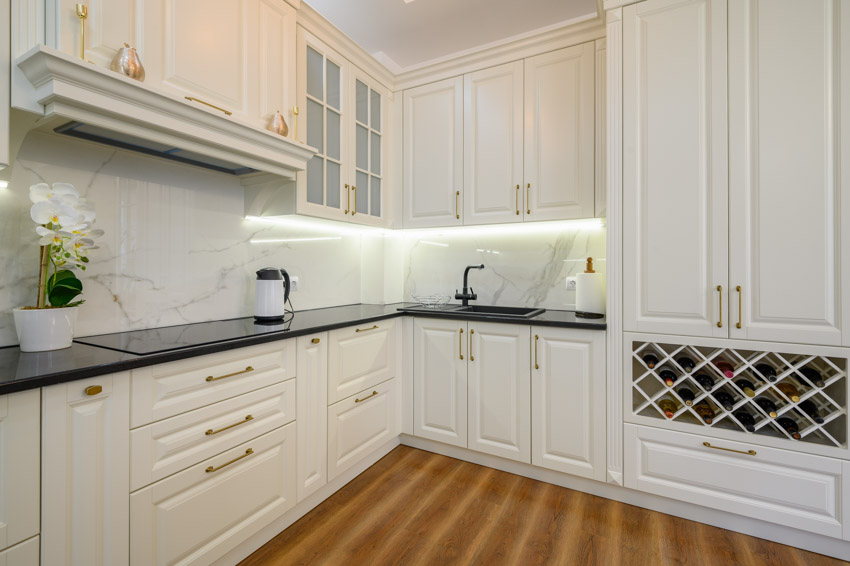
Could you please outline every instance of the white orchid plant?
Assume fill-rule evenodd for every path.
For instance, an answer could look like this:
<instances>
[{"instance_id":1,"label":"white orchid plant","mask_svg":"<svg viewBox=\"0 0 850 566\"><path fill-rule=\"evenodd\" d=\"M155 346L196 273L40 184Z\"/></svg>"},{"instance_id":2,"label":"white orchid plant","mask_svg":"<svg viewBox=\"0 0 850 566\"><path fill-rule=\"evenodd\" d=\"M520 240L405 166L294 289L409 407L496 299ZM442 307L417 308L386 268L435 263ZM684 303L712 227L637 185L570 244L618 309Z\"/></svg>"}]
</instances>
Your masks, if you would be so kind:
<instances>
[{"instance_id":1,"label":"white orchid plant","mask_svg":"<svg viewBox=\"0 0 850 566\"><path fill-rule=\"evenodd\" d=\"M82 292L82 283L71 269L85 270L90 250L97 249L93 239L103 235L103 231L93 227L96 215L93 205L80 197L77 189L69 183L39 184L30 186L29 195L32 202L31 218L38 225L35 230L40 237L40 267L38 285L38 302L36 308L78 306L83 300L74 301Z\"/></svg>"}]
</instances>

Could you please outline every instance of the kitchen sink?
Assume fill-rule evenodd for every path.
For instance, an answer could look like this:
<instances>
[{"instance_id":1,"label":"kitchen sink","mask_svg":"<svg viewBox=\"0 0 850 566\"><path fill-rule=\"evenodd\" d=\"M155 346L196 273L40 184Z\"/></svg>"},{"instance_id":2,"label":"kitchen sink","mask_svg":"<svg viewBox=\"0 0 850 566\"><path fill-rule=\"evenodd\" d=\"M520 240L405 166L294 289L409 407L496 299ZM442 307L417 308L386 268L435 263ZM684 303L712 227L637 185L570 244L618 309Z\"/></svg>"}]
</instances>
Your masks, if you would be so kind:
<instances>
[{"instance_id":1,"label":"kitchen sink","mask_svg":"<svg viewBox=\"0 0 850 566\"><path fill-rule=\"evenodd\" d=\"M529 319L542 314L546 310L541 308L519 307L489 306L491 305L471 305L467 306L459 305L447 305L437 308L430 308L421 305L417 306L398 309L404 312L418 313L459 317L473 315L477 317L502 318Z\"/></svg>"}]
</instances>

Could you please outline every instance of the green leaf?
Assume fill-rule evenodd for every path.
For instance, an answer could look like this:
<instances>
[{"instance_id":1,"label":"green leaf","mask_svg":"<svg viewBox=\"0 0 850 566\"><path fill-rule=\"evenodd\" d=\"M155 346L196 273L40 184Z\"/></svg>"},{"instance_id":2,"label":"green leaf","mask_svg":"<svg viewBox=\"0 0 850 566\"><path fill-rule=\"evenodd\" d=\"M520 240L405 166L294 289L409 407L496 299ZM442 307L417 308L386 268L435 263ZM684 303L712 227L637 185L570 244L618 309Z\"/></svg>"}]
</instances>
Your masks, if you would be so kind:
<instances>
[{"instance_id":1,"label":"green leaf","mask_svg":"<svg viewBox=\"0 0 850 566\"><path fill-rule=\"evenodd\" d=\"M82 292L82 283L69 269L56 272L53 276L48 279L47 292L48 298L51 306L65 306L69 303Z\"/></svg>"}]
</instances>

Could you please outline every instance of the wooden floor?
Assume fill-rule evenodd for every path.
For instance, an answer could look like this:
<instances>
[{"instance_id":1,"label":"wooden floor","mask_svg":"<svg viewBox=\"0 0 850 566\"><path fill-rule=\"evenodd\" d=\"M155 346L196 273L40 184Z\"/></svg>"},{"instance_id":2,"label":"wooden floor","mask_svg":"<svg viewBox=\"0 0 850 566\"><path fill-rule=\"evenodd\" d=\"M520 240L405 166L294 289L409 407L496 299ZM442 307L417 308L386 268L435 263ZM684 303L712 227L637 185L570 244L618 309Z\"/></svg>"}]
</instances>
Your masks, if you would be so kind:
<instances>
[{"instance_id":1,"label":"wooden floor","mask_svg":"<svg viewBox=\"0 0 850 566\"><path fill-rule=\"evenodd\" d=\"M624 566L628 565L773 566L832 566L849 563L743 535L404 446L400 446L241 563L241 566L340 565L521 565L542 564Z\"/></svg>"}]
</instances>

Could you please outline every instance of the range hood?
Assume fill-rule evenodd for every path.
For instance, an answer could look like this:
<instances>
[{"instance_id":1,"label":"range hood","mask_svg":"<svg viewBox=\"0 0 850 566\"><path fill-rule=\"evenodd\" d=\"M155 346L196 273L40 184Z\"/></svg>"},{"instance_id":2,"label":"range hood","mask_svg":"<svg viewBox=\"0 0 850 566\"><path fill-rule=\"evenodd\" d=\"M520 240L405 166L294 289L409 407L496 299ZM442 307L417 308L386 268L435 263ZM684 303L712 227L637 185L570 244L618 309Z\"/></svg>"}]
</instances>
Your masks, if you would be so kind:
<instances>
[{"instance_id":1,"label":"range hood","mask_svg":"<svg viewBox=\"0 0 850 566\"><path fill-rule=\"evenodd\" d=\"M296 172L304 169L316 150L303 144L189 104L179 97L70 56L50 47L38 45L15 61L32 86L32 96L43 108L43 118L39 120L36 129L90 140L240 176L261 172L269 173L293 179Z\"/></svg>"}]
</instances>

